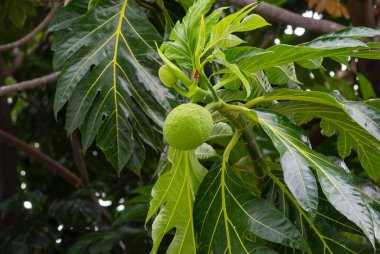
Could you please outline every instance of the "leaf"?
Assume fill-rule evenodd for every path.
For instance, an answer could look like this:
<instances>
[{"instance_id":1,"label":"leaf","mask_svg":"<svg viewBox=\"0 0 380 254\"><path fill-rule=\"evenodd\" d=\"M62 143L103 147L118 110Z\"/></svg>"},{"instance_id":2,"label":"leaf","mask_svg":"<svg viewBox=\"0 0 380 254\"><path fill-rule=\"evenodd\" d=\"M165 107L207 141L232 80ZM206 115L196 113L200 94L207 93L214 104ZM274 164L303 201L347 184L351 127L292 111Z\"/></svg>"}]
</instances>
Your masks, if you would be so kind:
<instances>
[{"instance_id":1,"label":"leaf","mask_svg":"<svg viewBox=\"0 0 380 254\"><path fill-rule=\"evenodd\" d=\"M272 52L264 50L264 49L247 46L240 46L236 47L230 48L223 51L228 62L235 63L235 64L247 58L248 58L263 54L271 54Z\"/></svg>"},{"instance_id":2,"label":"leaf","mask_svg":"<svg viewBox=\"0 0 380 254\"><path fill-rule=\"evenodd\" d=\"M11 1L12 4L11 5L9 8L9 13L8 17L16 27L23 27L24 24L27 18L27 14L25 9L23 5L21 4L17 4L20 2L16 1Z\"/></svg>"},{"instance_id":3,"label":"leaf","mask_svg":"<svg viewBox=\"0 0 380 254\"><path fill-rule=\"evenodd\" d=\"M260 71L251 73L247 72L243 72L238 69L234 71L229 67L223 70L224 74L218 85L225 84L225 87L229 87L231 79L236 84L236 78L242 81L246 90L246 91L250 91L250 97L253 98L264 95L264 94L272 89L271 85L268 79L265 75L263 71ZM228 61L228 65L236 69L238 63L245 58L263 54L269 54L272 52L267 52L262 49L250 47L235 47L222 52L224 53L224 61ZM246 96L242 96L240 100L244 100ZM238 82L238 88L240 85ZM248 81L248 84L245 83ZM235 97L237 93L236 91ZM246 88L249 87L249 89Z\"/></svg>"},{"instance_id":4,"label":"leaf","mask_svg":"<svg viewBox=\"0 0 380 254\"><path fill-rule=\"evenodd\" d=\"M253 195L251 191L245 188L244 184L228 164L224 169L218 162L214 170L210 170L205 177L200 187L194 206L196 227L199 234L199 253L258 253L262 247L259 242L254 240L256 236L273 242L280 243L286 246L308 251L308 246L298 231L286 217L264 200ZM267 249L265 253L272 253L271 249Z\"/></svg>"},{"instance_id":5,"label":"leaf","mask_svg":"<svg viewBox=\"0 0 380 254\"><path fill-rule=\"evenodd\" d=\"M376 97L376 95L373 89L372 85L368 79L363 75L359 73L356 73L357 79L358 77L360 91L363 98L365 100L371 99Z\"/></svg>"},{"instance_id":6,"label":"leaf","mask_svg":"<svg viewBox=\"0 0 380 254\"><path fill-rule=\"evenodd\" d=\"M116 219L112 222L113 227L119 227L128 223L129 222L134 221L143 222L148 210L148 206L145 204L135 204L133 205L129 205L125 207L125 209L118 213L118 215Z\"/></svg>"},{"instance_id":7,"label":"leaf","mask_svg":"<svg viewBox=\"0 0 380 254\"><path fill-rule=\"evenodd\" d=\"M168 248L167 253L196 253L196 247L193 222L193 203L199 186L206 171L200 163L196 160L194 151L182 151L173 149L168 153L172 162L172 166L170 170L159 177L152 190L152 198L146 221L148 221L154 214L160 210L153 223L152 229L153 247L152 252L157 253L158 248L165 234L175 228L174 238Z\"/></svg>"},{"instance_id":8,"label":"leaf","mask_svg":"<svg viewBox=\"0 0 380 254\"><path fill-rule=\"evenodd\" d=\"M362 233L360 229L343 215L338 212L326 199L321 192L318 202L318 210L314 221L306 220L302 219L301 213L304 211L297 209L298 205L296 200L287 198L286 194L287 190L282 178L278 173L272 171L273 173L271 177L277 178L278 180L266 182L266 199L276 206L287 216L293 221L297 222L298 227L302 228L303 237L307 238L313 253L328 253L332 254L339 253L347 253L358 254L371 253L371 246L367 244L358 244L342 236L342 233L348 232L352 232L359 235L362 239Z\"/></svg>"},{"instance_id":9,"label":"leaf","mask_svg":"<svg viewBox=\"0 0 380 254\"><path fill-rule=\"evenodd\" d=\"M134 152L142 150L142 141L154 148L158 147L156 129L162 125L164 117L170 109L166 90L160 84L156 74L160 61L158 56L151 44L155 41L160 41L161 37L148 20L143 12L133 1L117 1L107 0L87 13L84 17L80 18L72 30L57 47L54 57L54 68L61 71L58 81L54 105L55 115L68 102L66 114L66 127L69 133L79 127L82 131L82 142L84 149L88 148L96 137L97 143L113 166L120 172L129 160ZM65 25L59 24L60 29Z\"/></svg>"},{"instance_id":10,"label":"leaf","mask_svg":"<svg viewBox=\"0 0 380 254\"><path fill-rule=\"evenodd\" d=\"M97 6L97 5L101 4L103 0L90 0L88 4L88 10L90 10Z\"/></svg>"},{"instance_id":11,"label":"leaf","mask_svg":"<svg viewBox=\"0 0 380 254\"><path fill-rule=\"evenodd\" d=\"M354 182L355 189L359 191L362 195L371 214L371 218L374 224L374 236L377 240L379 243L380 239L380 189L376 186L373 185L369 182L365 180L355 177Z\"/></svg>"},{"instance_id":12,"label":"leaf","mask_svg":"<svg viewBox=\"0 0 380 254\"><path fill-rule=\"evenodd\" d=\"M360 54L371 48L364 43L354 38L361 37L362 35L369 36L373 36L373 33L364 32L360 32L360 29L356 30L350 30L348 29L340 35L336 35L329 37L320 37L308 43L301 44L297 46L285 45L275 45L265 50L271 54L262 54L255 56L250 56L239 62L239 66L243 71L252 72L269 69L269 68L295 62L309 61L311 59L320 59L326 57L344 57L357 54ZM254 48L252 48L253 51L258 51ZM375 44L370 46L375 48Z\"/></svg>"},{"instance_id":13,"label":"leaf","mask_svg":"<svg viewBox=\"0 0 380 254\"><path fill-rule=\"evenodd\" d=\"M260 124L264 130L274 143L285 142L300 157L312 168L316 171L323 192L329 201L336 209L359 227L365 234L374 247L374 237L375 225L372 220L370 210L366 204L365 197L353 187L353 176L339 168L329 161L327 157L314 151L303 143L299 137L295 128L288 120L274 113L264 112L257 111Z\"/></svg>"},{"instance_id":14,"label":"leaf","mask_svg":"<svg viewBox=\"0 0 380 254\"><path fill-rule=\"evenodd\" d=\"M212 55L215 59L216 62L225 66L235 75L236 75L243 84L247 94L247 96L249 96L251 92L251 86L246 75L242 72L240 70L236 64L230 63L227 61L223 52L217 49L217 50L214 51Z\"/></svg>"},{"instance_id":15,"label":"leaf","mask_svg":"<svg viewBox=\"0 0 380 254\"><path fill-rule=\"evenodd\" d=\"M214 125L211 133L207 141L213 141L217 139L228 137L231 137L233 133L233 131L229 124L222 122L220 122Z\"/></svg>"},{"instance_id":16,"label":"leaf","mask_svg":"<svg viewBox=\"0 0 380 254\"><path fill-rule=\"evenodd\" d=\"M317 69L322 67L323 58L317 58L315 59L309 59L297 62L297 64L304 68L309 69Z\"/></svg>"},{"instance_id":17,"label":"leaf","mask_svg":"<svg viewBox=\"0 0 380 254\"><path fill-rule=\"evenodd\" d=\"M379 36L380 34L378 30L366 27L349 27L351 28L347 28L339 30L334 32L328 33L318 37L317 39L323 38L340 37L344 38L344 37L356 39L364 37L370 37Z\"/></svg>"},{"instance_id":18,"label":"leaf","mask_svg":"<svg viewBox=\"0 0 380 254\"><path fill-rule=\"evenodd\" d=\"M362 102L348 101L341 96L336 92L332 95L325 93L321 92L307 91L303 91L299 89L277 89L270 92L264 97L270 98L276 100L291 100L312 102L329 106L334 107L344 112L353 120L374 137L378 140L380 140L380 112L368 106Z\"/></svg>"},{"instance_id":19,"label":"leaf","mask_svg":"<svg viewBox=\"0 0 380 254\"><path fill-rule=\"evenodd\" d=\"M192 71L195 66L194 63L194 51L195 53L198 42L199 28L200 27L201 17L207 13L211 7L214 1L212 0L204 0L202 1L196 1L188 10L186 15L181 22L177 22L172 31L169 37L169 41L164 42L161 48L167 58L171 60L175 60L179 66L186 68ZM209 22L213 23L213 16L209 16L205 21L206 27ZM203 40L205 38L199 38Z\"/></svg>"},{"instance_id":20,"label":"leaf","mask_svg":"<svg viewBox=\"0 0 380 254\"><path fill-rule=\"evenodd\" d=\"M337 108L310 102L293 101L291 102L282 102L275 105L272 109L288 117L298 124L303 124L309 121L313 118L322 118L321 122L322 134L330 136L338 132L338 143L337 143L339 155L343 159L350 155L352 148L356 149L358 153L359 159L363 167L371 178L377 180L380 176L380 162L378 159L380 156L380 142L375 139L364 129L355 122L346 114Z\"/></svg>"},{"instance_id":21,"label":"leaf","mask_svg":"<svg viewBox=\"0 0 380 254\"><path fill-rule=\"evenodd\" d=\"M194 3L195 2L197 1L195 0L179 0L179 1L185 10L188 10Z\"/></svg>"},{"instance_id":22,"label":"leaf","mask_svg":"<svg viewBox=\"0 0 380 254\"><path fill-rule=\"evenodd\" d=\"M308 162L292 145L287 139L274 138L270 135L268 133L267 129L262 125L264 129L273 141L275 147L280 153L280 159L284 175L284 179L286 184L303 209L308 212L309 216L314 219L318 204L318 188L316 180L311 170ZM290 134L304 141L308 141L307 137L303 135L300 130L294 129L296 130L289 130L289 134Z\"/></svg>"},{"instance_id":23,"label":"leaf","mask_svg":"<svg viewBox=\"0 0 380 254\"><path fill-rule=\"evenodd\" d=\"M6 17L12 22L14 26L19 28L23 27L29 15L30 16L34 16L36 15L36 11L34 3L29 1L19 1L7 0L3 0L1 3L0 14L0 20L2 20Z\"/></svg>"},{"instance_id":24,"label":"leaf","mask_svg":"<svg viewBox=\"0 0 380 254\"><path fill-rule=\"evenodd\" d=\"M244 42L244 41L231 33L240 32L251 31L264 26L269 25L263 18L255 14L247 15L250 12L258 5L256 4L252 4L244 7L235 13L231 14L219 21L216 25L212 27L210 39L206 46L205 52L211 49L216 48L227 48L236 46Z\"/></svg>"},{"instance_id":25,"label":"leaf","mask_svg":"<svg viewBox=\"0 0 380 254\"><path fill-rule=\"evenodd\" d=\"M284 65L273 67L265 71L265 73L271 84L280 85L289 83L293 83L300 84L300 83L297 78L294 64L293 63L289 63Z\"/></svg>"},{"instance_id":26,"label":"leaf","mask_svg":"<svg viewBox=\"0 0 380 254\"><path fill-rule=\"evenodd\" d=\"M205 143L204 143L195 150L195 154L196 156L199 160L203 160L214 159L220 157L216 152L213 147Z\"/></svg>"},{"instance_id":27,"label":"leaf","mask_svg":"<svg viewBox=\"0 0 380 254\"><path fill-rule=\"evenodd\" d=\"M77 22L82 18L86 15L84 15L87 10L87 5L85 1L76 0L72 0L69 5L65 7L60 9L56 14L53 19L49 24L48 32L58 31L70 28L74 26L76 22Z\"/></svg>"},{"instance_id":28,"label":"leaf","mask_svg":"<svg viewBox=\"0 0 380 254\"><path fill-rule=\"evenodd\" d=\"M119 228L113 229L109 231L88 233L79 238L74 245L70 247L67 253L70 254L95 254L112 253L112 249L121 241L126 238L130 237L137 233L136 230L128 227L123 227Z\"/></svg>"},{"instance_id":29,"label":"leaf","mask_svg":"<svg viewBox=\"0 0 380 254\"><path fill-rule=\"evenodd\" d=\"M251 94L251 98L254 98L262 95L272 90L272 87L267 77L264 73L263 71L253 72L252 75L253 79L250 79L250 80L253 84L251 85L253 90Z\"/></svg>"}]
</instances>

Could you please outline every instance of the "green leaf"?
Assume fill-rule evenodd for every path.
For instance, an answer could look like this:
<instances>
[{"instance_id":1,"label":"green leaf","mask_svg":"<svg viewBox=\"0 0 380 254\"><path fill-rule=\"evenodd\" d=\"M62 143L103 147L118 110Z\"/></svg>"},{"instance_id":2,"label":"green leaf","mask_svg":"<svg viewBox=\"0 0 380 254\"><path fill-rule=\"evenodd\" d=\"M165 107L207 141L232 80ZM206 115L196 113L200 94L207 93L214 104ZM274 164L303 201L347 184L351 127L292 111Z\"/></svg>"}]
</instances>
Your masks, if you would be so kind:
<instances>
[{"instance_id":1,"label":"green leaf","mask_svg":"<svg viewBox=\"0 0 380 254\"><path fill-rule=\"evenodd\" d=\"M86 1L76 0L72 0L69 5L65 7L60 9L56 14L53 19L49 24L48 32L58 31L70 28L74 26L79 20L85 16L86 15L84 15L87 10L87 8Z\"/></svg>"},{"instance_id":2,"label":"green leaf","mask_svg":"<svg viewBox=\"0 0 380 254\"><path fill-rule=\"evenodd\" d=\"M121 241L126 238L131 237L137 233L135 229L128 227L121 227L119 228L113 229L109 231L88 233L84 235L77 240L74 245L70 247L67 253L70 254L95 254L112 253L112 249Z\"/></svg>"},{"instance_id":3,"label":"green leaf","mask_svg":"<svg viewBox=\"0 0 380 254\"><path fill-rule=\"evenodd\" d=\"M356 243L343 237L342 233L350 232L356 234L363 239L361 230L356 225L351 222L343 215L338 212L327 200L321 192L318 203L318 210L314 221L303 219L302 208L298 208L298 202L294 199L287 198L286 192L288 192L282 178L278 173L272 171L272 177L278 180L266 182L266 199L276 206L287 216L297 223L298 227L302 228L303 236L308 239L308 242L313 253L320 254L318 253L324 254L328 253L332 254L339 253L347 253L358 254L371 253L371 245L360 243Z\"/></svg>"},{"instance_id":4,"label":"green leaf","mask_svg":"<svg viewBox=\"0 0 380 254\"><path fill-rule=\"evenodd\" d=\"M230 63L227 61L223 52L217 49L213 52L212 56L215 58L215 61L227 67L232 73L238 77L241 82L242 82L247 94L247 96L249 96L251 92L251 86L246 75L242 72L241 72L239 68L236 64Z\"/></svg>"},{"instance_id":5,"label":"green leaf","mask_svg":"<svg viewBox=\"0 0 380 254\"><path fill-rule=\"evenodd\" d=\"M368 107L365 103L356 101L348 101L341 96L336 92L332 95L323 92L305 91L297 89L277 89L270 92L262 98L269 98L273 100L291 100L312 102L329 106L334 107L344 112L353 120L374 137L378 140L380 140L380 112L370 107Z\"/></svg>"},{"instance_id":6,"label":"green leaf","mask_svg":"<svg viewBox=\"0 0 380 254\"><path fill-rule=\"evenodd\" d=\"M13 24L13 25L19 28L23 27L29 15L30 16L35 16L36 14L35 4L33 2L29 1L18 1L8 0L4 0L1 2L0 11L0 20L3 20L6 16Z\"/></svg>"},{"instance_id":7,"label":"green leaf","mask_svg":"<svg viewBox=\"0 0 380 254\"><path fill-rule=\"evenodd\" d=\"M233 133L233 131L229 124L222 122L220 122L214 125L211 133L207 141L213 141L217 139L228 137L231 137Z\"/></svg>"},{"instance_id":8,"label":"green leaf","mask_svg":"<svg viewBox=\"0 0 380 254\"><path fill-rule=\"evenodd\" d=\"M359 73L356 73L357 79L358 77L360 91L363 98L365 100L371 99L376 97L373 87L370 81L363 75Z\"/></svg>"},{"instance_id":9,"label":"green leaf","mask_svg":"<svg viewBox=\"0 0 380 254\"><path fill-rule=\"evenodd\" d=\"M325 156L314 151L302 141L294 126L285 118L273 113L257 111L260 124L269 137L276 143L285 143L312 168L316 171L323 192L329 201L336 209L359 227L369 239L374 247L374 233L377 225L373 222L370 210L366 204L366 199L353 185L354 180L353 176L339 168L334 164ZM275 147L281 152L277 146Z\"/></svg>"},{"instance_id":10,"label":"green leaf","mask_svg":"<svg viewBox=\"0 0 380 254\"><path fill-rule=\"evenodd\" d=\"M344 57L354 55L362 52L366 52L366 50L370 49L366 44L358 40L348 38L333 37L329 38L324 38L296 46L286 45L275 45L265 50L270 54L261 54L247 57L238 64L241 69L248 72L252 72L269 69L269 68L295 62L299 62L310 61L310 59L320 59L326 57ZM253 48L252 50L256 52L257 50Z\"/></svg>"},{"instance_id":11,"label":"green leaf","mask_svg":"<svg viewBox=\"0 0 380 254\"><path fill-rule=\"evenodd\" d=\"M371 28L365 27L349 27L351 28L347 28L330 33L320 36L315 40L317 40L322 38L339 37L355 38L356 39L364 37L371 37L378 36L380 35L380 31Z\"/></svg>"},{"instance_id":12,"label":"green leaf","mask_svg":"<svg viewBox=\"0 0 380 254\"><path fill-rule=\"evenodd\" d=\"M171 60L175 60L179 66L184 67L192 71L195 66L194 54L196 50L198 42L199 28L200 27L201 17L207 13L211 7L214 1L212 0L202 0L194 3L194 5L189 8L186 15L181 22L177 22L172 31L169 37L169 41L164 42L161 48L167 58ZM213 16L209 16L209 17L205 19L206 27L207 27L209 22L213 23ZM199 38L203 40L205 38Z\"/></svg>"},{"instance_id":13,"label":"green leaf","mask_svg":"<svg viewBox=\"0 0 380 254\"><path fill-rule=\"evenodd\" d=\"M287 139L274 138L268 134L268 130L262 125L264 129L273 141L275 147L280 153L280 160L284 174L284 180L288 187L303 209L308 212L309 216L314 219L318 204L318 188L316 180L308 162L292 145ZM302 134L302 131L298 129L289 129L287 135L291 135L300 138L304 142L308 142L308 138Z\"/></svg>"},{"instance_id":14,"label":"green leaf","mask_svg":"<svg viewBox=\"0 0 380 254\"><path fill-rule=\"evenodd\" d=\"M249 97L254 98L263 95L272 89L271 85L267 77L263 71L253 72L253 73L242 71L239 69L237 65L240 61L248 57L252 57L258 55L265 54L269 54L272 52L267 52L262 49L250 47L236 47L223 51L224 55L223 61L229 63L225 66L229 68L224 70L220 73L225 73L217 85L224 85L229 88L230 84L237 84L237 90L240 86L240 80L246 89L246 91L250 91L250 95L247 93ZM245 99L247 95L241 97L241 101ZM234 69L238 68L237 70L231 70L231 65ZM238 92L234 93L235 98ZM220 54L220 51L217 52Z\"/></svg>"},{"instance_id":15,"label":"green leaf","mask_svg":"<svg viewBox=\"0 0 380 254\"><path fill-rule=\"evenodd\" d=\"M194 206L196 227L199 234L199 253L256 253L260 252L262 247L259 242L257 237L298 249L307 251L308 247L306 243L292 223L282 214L263 199L254 196L250 190L245 188L241 179L236 174L233 168L228 165L224 169L218 162L214 170L210 170L205 177L200 187ZM271 250L267 249L265 253L271 253Z\"/></svg>"},{"instance_id":16,"label":"green leaf","mask_svg":"<svg viewBox=\"0 0 380 254\"><path fill-rule=\"evenodd\" d=\"M54 105L55 115L68 102L66 114L66 127L69 133L80 127L82 131L82 141L84 149L88 148L96 137L97 143L113 166L120 172L132 156L136 160L132 154L143 150L142 141L154 148L158 147L156 129L162 125L164 117L170 109L166 89L160 85L159 80L156 75L160 60L152 45L156 41L160 41L161 37L149 22L144 13L133 1L117 1L107 0L80 18L72 30L57 47L54 57L54 67L62 72L58 80ZM60 29L66 25L60 24Z\"/></svg>"},{"instance_id":17,"label":"green leaf","mask_svg":"<svg viewBox=\"0 0 380 254\"><path fill-rule=\"evenodd\" d=\"M185 10L187 10L197 1L195 0L179 0L179 1Z\"/></svg>"},{"instance_id":18,"label":"green leaf","mask_svg":"<svg viewBox=\"0 0 380 254\"><path fill-rule=\"evenodd\" d=\"M254 78L250 78L250 80L252 83L252 89L251 98L254 98L262 95L272 90L272 87L268 78L264 73L263 71L257 71L259 72L255 72L250 75Z\"/></svg>"},{"instance_id":19,"label":"green leaf","mask_svg":"<svg viewBox=\"0 0 380 254\"><path fill-rule=\"evenodd\" d=\"M363 167L371 178L377 180L380 176L380 162L378 158L380 157L380 142L372 137L369 133L354 121L346 114L337 108L310 102L296 101L290 102L281 102L271 108L275 111L285 115L296 123L299 124L303 124L314 118L322 118L321 122L322 134L330 136L336 133L339 133L337 146L340 157L343 159L350 155L352 147L357 150L359 159Z\"/></svg>"},{"instance_id":20,"label":"green leaf","mask_svg":"<svg viewBox=\"0 0 380 254\"><path fill-rule=\"evenodd\" d=\"M264 49L247 46L238 46L240 47L235 47L227 49L228 50L223 51L225 55L228 62L235 63L235 64L247 58L248 58L263 54L271 54L272 52L264 50Z\"/></svg>"},{"instance_id":21,"label":"green leaf","mask_svg":"<svg viewBox=\"0 0 380 254\"><path fill-rule=\"evenodd\" d=\"M88 4L88 10L91 10L92 9L103 2L103 0L90 0Z\"/></svg>"},{"instance_id":22,"label":"green leaf","mask_svg":"<svg viewBox=\"0 0 380 254\"><path fill-rule=\"evenodd\" d=\"M356 190L360 192L364 198L364 200L371 214L371 218L374 224L374 235L378 242L380 242L380 189L369 182L365 180L359 178L355 178L354 181L354 185Z\"/></svg>"},{"instance_id":23,"label":"green leaf","mask_svg":"<svg viewBox=\"0 0 380 254\"><path fill-rule=\"evenodd\" d=\"M195 152L197 159L201 160L205 160L214 159L220 157L216 152L212 146L205 143L204 143L195 150Z\"/></svg>"},{"instance_id":24,"label":"green leaf","mask_svg":"<svg viewBox=\"0 0 380 254\"><path fill-rule=\"evenodd\" d=\"M210 39L206 46L205 52L211 49L216 48L227 48L236 46L244 42L238 37L231 34L237 32L251 31L264 26L269 25L263 18L255 14L247 15L250 12L258 5L256 4L252 4L244 7L235 13L231 14L219 21L216 25L212 27Z\"/></svg>"},{"instance_id":25,"label":"green leaf","mask_svg":"<svg viewBox=\"0 0 380 254\"><path fill-rule=\"evenodd\" d=\"M18 1L11 1L12 4L11 5L9 9L9 13L8 17L16 27L22 27L24 24L27 18L27 14L23 4ZM21 4L18 4L19 3Z\"/></svg>"},{"instance_id":26,"label":"green leaf","mask_svg":"<svg viewBox=\"0 0 380 254\"><path fill-rule=\"evenodd\" d=\"M298 61L297 64L304 68L309 69L317 69L322 67L323 58L318 58L314 59L309 59L301 61Z\"/></svg>"},{"instance_id":27,"label":"green leaf","mask_svg":"<svg viewBox=\"0 0 380 254\"><path fill-rule=\"evenodd\" d=\"M159 177L152 190L152 198L146 222L159 210L157 217L154 220L152 228L153 248L152 252L157 253L158 248L165 234L169 233L170 230L175 229L175 235L166 253L196 253L196 247L193 220L193 204L198 188L207 170L196 160L194 151L182 151L172 149L169 153L169 158L172 162L172 166L170 170Z\"/></svg>"},{"instance_id":28,"label":"green leaf","mask_svg":"<svg viewBox=\"0 0 380 254\"><path fill-rule=\"evenodd\" d=\"M265 71L265 73L271 84L280 85L289 83L293 83L300 84L300 83L297 78L294 64L293 63L289 63L284 65L273 67Z\"/></svg>"}]
</instances>

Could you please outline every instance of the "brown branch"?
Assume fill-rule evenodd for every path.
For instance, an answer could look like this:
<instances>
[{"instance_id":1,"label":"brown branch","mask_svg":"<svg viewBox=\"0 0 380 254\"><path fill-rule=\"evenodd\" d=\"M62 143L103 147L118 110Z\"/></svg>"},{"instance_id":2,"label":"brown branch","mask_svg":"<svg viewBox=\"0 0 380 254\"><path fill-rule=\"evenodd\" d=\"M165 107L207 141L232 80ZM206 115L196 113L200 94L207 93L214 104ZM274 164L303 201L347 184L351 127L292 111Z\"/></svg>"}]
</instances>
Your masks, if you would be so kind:
<instances>
[{"instance_id":1,"label":"brown branch","mask_svg":"<svg viewBox=\"0 0 380 254\"><path fill-rule=\"evenodd\" d=\"M83 185L88 185L89 181L88 171L87 170L84 158L83 157L81 145L79 139L78 139L76 131L71 135L71 141L70 141L73 152L74 157L74 161L79 171L81 178L83 182ZM112 222L112 217L111 215L104 207L100 206L99 202L96 196L92 193L91 192L90 197L92 202L98 206L104 218L111 224Z\"/></svg>"},{"instance_id":2,"label":"brown branch","mask_svg":"<svg viewBox=\"0 0 380 254\"><path fill-rule=\"evenodd\" d=\"M254 9L254 13L255 12L262 16L277 22L288 24L299 27L302 27L310 31L318 33L326 33L334 31L345 28L345 26L339 24L331 21L325 20L317 20L309 18L304 17L301 15L297 14L276 6L266 3L262 3ZM228 3L241 7L257 2L253 0L226 0Z\"/></svg>"},{"instance_id":3,"label":"brown branch","mask_svg":"<svg viewBox=\"0 0 380 254\"><path fill-rule=\"evenodd\" d=\"M40 24L28 34L22 38L14 42L1 45L0 46L0 52L2 52L7 51L11 49L16 48L26 43L31 40L48 25L58 10L61 5L61 4L57 2L52 8L48 14Z\"/></svg>"},{"instance_id":4,"label":"brown branch","mask_svg":"<svg viewBox=\"0 0 380 254\"><path fill-rule=\"evenodd\" d=\"M59 72L55 72L48 75L38 78L14 84L14 85L0 87L0 96L2 96L7 95L26 90L29 90L42 87L45 86L51 82L56 80L59 74Z\"/></svg>"},{"instance_id":5,"label":"brown branch","mask_svg":"<svg viewBox=\"0 0 380 254\"><path fill-rule=\"evenodd\" d=\"M67 168L62 165L53 159L41 152L31 147L27 144L10 134L4 131L0 130L0 140L6 143L10 146L16 149L24 152L29 157L34 159L42 164L46 166L59 175L69 183L78 189L82 184L81 179L74 174Z\"/></svg>"},{"instance_id":6,"label":"brown branch","mask_svg":"<svg viewBox=\"0 0 380 254\"><path fill-rule=\"evenodd\" d=\"M89 178L85 162L82 155L82 149L76 133L75 131L71 136L71 145L74 157L74 161L78 169L82 180L84 185L87 185L89 182Z\"/></svg>"}]
</instances>

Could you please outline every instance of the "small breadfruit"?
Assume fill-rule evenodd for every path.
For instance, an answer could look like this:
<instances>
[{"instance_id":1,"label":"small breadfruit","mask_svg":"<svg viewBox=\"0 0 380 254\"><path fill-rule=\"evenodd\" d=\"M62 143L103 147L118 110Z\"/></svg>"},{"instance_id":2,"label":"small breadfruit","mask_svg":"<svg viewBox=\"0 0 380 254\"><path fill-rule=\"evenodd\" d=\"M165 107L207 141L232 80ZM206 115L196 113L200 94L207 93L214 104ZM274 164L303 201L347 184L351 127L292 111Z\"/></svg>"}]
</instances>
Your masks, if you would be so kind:
<instances>
[{"instance_id":1,"label":"small breadfruit","mask_svg":"<svg viewBox=\"0 0 380 254\"><path fill-rule=\"evenodd\" d=\"M176 84L178 79L177 78L173 73L169 66L167 65L162 65L159 70L158 73L160 79L164 85L168 87L172 87L175 83Z\"/></svg>"},{"instance_id":2,"label":"small breadfruit","mask_svg":"<svg viewBox=\"0 0 380 254\"><path fill-rule=\"evenodd\" d=\"M163 126L163 130L164 136L168 144L173 147L180 150L191 150L196 148L205 142L210 135L213 127L213 122L212 117L209 111L203 107L199 105L192 103L186 103L188 104L183 104L173 109L168 115L165 121Z\"/></svg>"}]
</instances>

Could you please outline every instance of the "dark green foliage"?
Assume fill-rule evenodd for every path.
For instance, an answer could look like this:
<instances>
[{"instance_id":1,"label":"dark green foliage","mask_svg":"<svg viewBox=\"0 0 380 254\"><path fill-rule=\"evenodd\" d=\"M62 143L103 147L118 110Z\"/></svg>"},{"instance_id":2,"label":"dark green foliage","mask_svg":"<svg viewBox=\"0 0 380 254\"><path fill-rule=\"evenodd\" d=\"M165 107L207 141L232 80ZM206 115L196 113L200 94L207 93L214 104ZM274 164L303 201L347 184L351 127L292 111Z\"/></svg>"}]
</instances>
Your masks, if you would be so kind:
<instances>
[{"instance_id":1,"label":"dark green foliage","mask_svg":"<svg viewBox=\"0 0 380 254\"><path fill-rule=\"evenodd\" d=\"M380 248L380 192L378 185L380 178L380 104L369 81L357 72L359 90L354 90L352 81L331 74L349 63L348 57L380 59L377 43L366 43L365 37L380 36L380 31L364 27L350 28L317 37L308 31L300 38L279 33L284 27L274 23L270 28L264 18L252 13L256 5L224 8L225 2L208 0L154 1L128 0L72 0L67 6L61 7L47 30L20 48L3 54L0 63L11 68L21 54L23 59L14 73L0 69L0 81L8 84L41 76L53 71L61 71L56 87L48 86L40 90L21 92L8 98L15 135L49 156L86 182L83 172L73 154L71 134L78 135L90 183L73 187L57 174L22 153L18 154L17 170L22 190L0 202L0 253L47 253L92 254L109 253L239 253L308 253L317 254L356 253L360 254L377 253ZM181 151L167 145L162 136L162 123L173 107L190 101L211 111L214 126L210 136L197 150ZM0 2L0 42L8 42L24 34L43 18L38 11L47 9L30 3L23 5L8 0ZM161 85L157 71L164 63L175 69L178 79L171 89ZM288 1L285 5L301 12L305 10L304 1ZM278 38L285 44L273 45L273 38ZM282 6L284 0L267 2Z\"/></svg>"}]
</instances>

